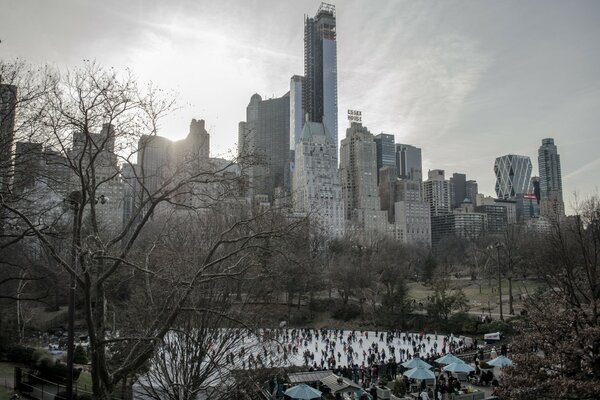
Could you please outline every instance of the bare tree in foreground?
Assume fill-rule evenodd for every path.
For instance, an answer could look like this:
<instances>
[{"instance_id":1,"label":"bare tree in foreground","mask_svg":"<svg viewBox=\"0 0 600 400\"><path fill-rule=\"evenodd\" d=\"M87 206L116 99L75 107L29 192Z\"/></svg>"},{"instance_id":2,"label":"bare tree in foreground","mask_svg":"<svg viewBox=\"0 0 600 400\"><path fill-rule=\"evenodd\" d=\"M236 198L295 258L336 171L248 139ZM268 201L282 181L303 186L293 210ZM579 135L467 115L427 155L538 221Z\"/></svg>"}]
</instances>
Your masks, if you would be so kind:
<instances>
[{"instance_id":1,"label":"bare tree in foreground","mask_svg":"<svg viewBox=\"0 0 600 400\"><path fill-rule=\"evenodd\" d=\"M157 347L175 326L181 313L207 282L243 278L254 264L245 262L254 256L266 238L282 237L295 228L295 223L272 223L272 212L248 213L238 190L243 185L244 173L228 173L234 165L247 165L243 160L233 160L224 164L212 162L199 147L193 146L178 153L158 169L146 164L146 158L138 155L149 149L157 136L160 119L173 110L174 101L152 85L140 86L130 73L104 69L92 63L64 74L52 69L38 75L5 63L2 68L15 70L15 83L47 79L35 99L18 107L16 111L22 134L17 140L27 140L43 145L43 167L27 194L3 193L0 202L5 224L10 225L12 234L33 238L29 248L44 250L59 268L72 275L83 304L82 312L90 344L92 384L95 399L108 399L120 384L127 384L143 369L155 353ZM125 220L117 221L111 216L121 200L105 194L118 192L119 185L134 193L133 207ZM205 232L198 247L193 248L184 231L178 231L176 224L199 224ZM58 225L68 228L67 252L54 241ZM110 306L119 318L119 331L107 336L113 325L106 313ZM179 243L179 250L172 248L169 258L159 248L167 249L166 243ZM28 198L35 207L26 206Z\"/></svg>"},{"instance_id":2,"label":"bare tree in foreground","mask_svg":"<svg viewBox=\"0 0 600 400\"><path fill-rule=\"evenodd\" d=\"M519 340L513 341L511 348L515 367L505 369L503 395L513 399L600 399L600 199L596 196L584 202L576 215L554 225L552 233L543 238L536 248L531 248L531 258L538 270L538 274L546 280L549 289L542 293L538 293L527 300L525 307L527 314L519 324Z\"/></svg>"}]
</instances>

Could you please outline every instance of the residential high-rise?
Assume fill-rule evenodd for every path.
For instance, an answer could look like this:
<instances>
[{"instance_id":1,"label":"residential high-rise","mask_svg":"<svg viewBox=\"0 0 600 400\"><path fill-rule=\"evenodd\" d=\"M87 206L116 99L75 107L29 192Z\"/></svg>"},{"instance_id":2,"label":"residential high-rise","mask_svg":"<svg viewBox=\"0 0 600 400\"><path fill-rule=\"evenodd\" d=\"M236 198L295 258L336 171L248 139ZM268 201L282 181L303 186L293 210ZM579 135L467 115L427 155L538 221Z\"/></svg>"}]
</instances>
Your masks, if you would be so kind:
<instances>
[{"instance_id":1,"label":"residential high-rise","mask_svg":"<svg viewBox=\"0 0 600 400\"><path fill-rule=\"evenodd\" d=\"M449 180L450 188L451 208L459 208L462 202L467 198L466 185L466 175L461 173L453 173L453 176Z\"/></svg>"},{"instance_id":2,"label":"residential high-rise","mask_svg":"<svg viewBox=\"0 0 600 400\"><path fill-rule=\"evenodd\" d=\"M530 192L529 188L532 168L531 159L527 156L510 154L495 158L494 171L496 178L495 191L499 199L514 199L517 195L521 195Z\"/></svg>"},{"instance_id":3,"label":"residential high-rise","mask_svg":"<svg viewBox=\"0 0 600 400\"><path fill-rule=\"evenodd\" d=\"M17 86L0 83L0 192L7 193L9 188L12 164L12 150L14 138L17 97Z\"/></svg>"},{"instance_id":4,"label":"residential high-rise","mask_svg":"<svg viewBox=\"0 0 600 400\"><path fill-rule=\"evenodd\" d=\"M346 137L341 141L340 156L340 168L342 187L342 192L345 203L345 218L350 221L350 228L356 235L368 240L372 239L374 233L388 234L388 223L387 212L381 210L378 192L376 162L376 145L373 139L373 135L361 123L353 122L346 132Z\"/></svg>"},{"instance_id":5,"label":"residential high-rise","mask_svg":"<svg viewBox=\"0 0 600 400\"><path fill-rule=\"evenodd\" d=\"M323 123L306 122L302 130L302 134L296 148L296 157L293 182L293 190L294 208L298 211L307 213L326 232L329 238L341 237L344 233L345 222L341 183L338 167L337 148L332 142Z\"/></svg>"},{"instance_id":6,"label":"residential high-rise","mask_svg":"<svg viewBox=\"0 0 600 400\"><path fill-rule=\"evenodd\" d=\"M541 203L540 207L542 215L553 219L564 215L564 206L562 194L562 183L560 157L557 151L557 148L552 138L544 138L538 152L538 157L540 184L540 193Z\"/></svg>"},{"instance_id":7,"label":"residential high-rise","mask_svg":"<svg viewBox=\"0 0 600 400\"><path fill-rule=\"evenodd\" d=\"M411 145L403 144L396 144L396 166L397 176L404 179L408 179L418 181L422 181L422 162L421 149Z\"/></svg>"},{"instance_id":8,"label":"residential high-rise","mask_svg":"<svg viewBox=\"0 0 600 400\"><path fill-rule=\"evenodd\" d=\"M428 179L422 183L424 196L424 200L428 202L430 206L431 217L450 213L450 198L449 181L445 179L444 170L436 170L438 169L428 171Z\"/></svg>"},{"instance_id":9,"label":"residential high-rise","mask_svg":"<svg viewBox=\"0 0 600 400\"><path fill-rule=\"evenodd\" d=\"M254 157L257 164L250 169L249 174L250 197L257 195L268 195L272 201L276 188L289 187L285 179L286 171L289 167L290 147L290 92L281 97L264 100L257 94L253 95L247 108L247 115L246 122L240 123L238 143L240 155Z\"/></svg>"},{"instance_id":10,"label":"residential high-rise","mask_svg":"<svg viewBox=\"0 0 600 400\"><path fill-rule=\"evenodd\" d=\"M304 37L304 78L302 86L303 114L308 114L308 121L323 123L333 143L337 146L338 141L337 80L337 51L335 6L322 2L314 18L305 16Z\"/></svg>"},{"instance_id":11,"label":"residential high-rise","mask_svg":"<svg viewBox=\"0 0 600 400\"><path fill-rule=\"evenodd\" d=\"M346 136L341 142L340 155L340 167L342 179L342 185L346 209L345 214L347 220L351 219L353 210L366 208L380 210L380 203L376 178L377 174L376 169L376 146L372 135L367 128L358 123L352 123L350 128L347 129Z\"/></svg>"},{"instance_id":12,"label":"residential high-rise","mask_svg":"<svg viewBox=\"0 0 600 400\"><path fill-rule=\"evenodd\" d=\"M377 171L378 175L378 183L380 180L379 176L381 168L386 167L395 167L395 148L394 135L386 134L382 133L375 136L374 140L376 144Z\"/></svg>"}]
</instances>

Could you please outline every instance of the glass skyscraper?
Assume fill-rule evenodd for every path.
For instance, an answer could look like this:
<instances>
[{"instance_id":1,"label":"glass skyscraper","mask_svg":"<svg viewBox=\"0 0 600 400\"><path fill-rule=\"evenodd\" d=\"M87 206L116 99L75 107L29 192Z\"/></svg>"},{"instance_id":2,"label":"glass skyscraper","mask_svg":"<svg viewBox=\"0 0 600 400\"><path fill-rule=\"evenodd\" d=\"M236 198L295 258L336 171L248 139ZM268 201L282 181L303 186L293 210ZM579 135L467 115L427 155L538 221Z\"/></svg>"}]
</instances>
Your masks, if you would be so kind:
<instances>
[{"instance_id":1,"label":"glass skyscraper","mask_svg":"<svg viewBox=\"0 0 600 400\"><path fill-rule=\"evenodd\" d=\"M309 121L323 123L337 149L338 139L337 106L337 51L335 6L322 2L314 18L305 17L304 47L304 79L302 83L302 94L303 112L308 115Z\"/></svg>"},{"instance_id":2,"label":"glass skyscraper","mask_svg":"<svg viewBox=\"0 0 600 400\"><path fill-rule=\"evenodd\" d=\"M521 195L529 192L530 181L532 168L531 159L527 156L510 154L495 158L494 171L496 178L495 191L499 199L514 199L517 195Z\"/></svg>"},{"instance_id":3,"label":"glass skyscraper","mask_svg":"<svg viewBox=\"0 0 600 400\"><path fill-rule=\"evenodd\" d=\"M376 144L377 160L377 164L378 182L380 181L379 176L380 169L387 166L391 167L395 169L396 160L395 159L395 148L394 135L386 134L382 133L374 136L374 140Z\"/></svg>"},{"instance_id":4,"label":"glass skyscraper","mask_svg":"<svg viewBox=\"0 0 600 400\"><path fill-rule=\"evenodd\" d=\"M418 181L422 181L422 162L421 149L411 145L403 144L396 144L396 168L398 177Z\"/></svg>"}]
</instances>

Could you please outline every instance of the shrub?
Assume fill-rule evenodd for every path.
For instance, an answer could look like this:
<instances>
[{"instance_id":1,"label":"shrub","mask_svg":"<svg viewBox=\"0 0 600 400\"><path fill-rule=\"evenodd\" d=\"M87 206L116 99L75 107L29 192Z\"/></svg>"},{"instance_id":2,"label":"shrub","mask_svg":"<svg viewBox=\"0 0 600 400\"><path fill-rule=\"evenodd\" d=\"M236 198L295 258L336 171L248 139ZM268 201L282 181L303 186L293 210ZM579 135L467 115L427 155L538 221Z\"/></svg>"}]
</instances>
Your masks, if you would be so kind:
<instances>
[{"instance_id":1,"label":"shrub","mask_svg":"<svg viewBox=\"0 0 600 400\"><path fill-rule=\"evenodd\" d=\"M4 350L4 357L7 361L16 363L20 363L32 366L35 361L35 354L36 350L33 348L20 345L8 345Z\"/></svg>"},{"instance_id":2,"label":"shrub","mask_svg":"<svg viewBox=\"0 0 600 400\"><path fill-rule=\"evenodd\" d=\"M395 396L405 396L407 389L406 385L403 379L396 379L394 383L394 387L392 391Z\"/></svg>"},{"instance_id":3,"label":"shrub","mask_svg":"<svg viewBox=\"0 0 600 400\"><path fill-rule=\"evenodd\" d=\"M86 364L88 363L88 359L86 350L80 345L77 345L77 346L74 351L73 356L73 362L77 364Z\"/></svg>"}]
</instances>

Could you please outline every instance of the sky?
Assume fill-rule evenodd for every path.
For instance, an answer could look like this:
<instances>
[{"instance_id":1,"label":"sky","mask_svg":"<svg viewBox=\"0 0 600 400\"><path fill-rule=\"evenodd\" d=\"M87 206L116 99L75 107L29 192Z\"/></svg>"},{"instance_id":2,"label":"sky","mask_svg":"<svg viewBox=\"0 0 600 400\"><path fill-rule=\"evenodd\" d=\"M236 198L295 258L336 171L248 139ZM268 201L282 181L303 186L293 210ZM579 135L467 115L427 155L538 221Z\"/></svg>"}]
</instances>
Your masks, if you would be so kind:
<instances>
[{"instance_id":1,"label":"sky","mask_svg":"<svg viewBox=\"0 0 600 400\"><path fill-rule=\"evenodd\" d=\"M487 1L445 0L335 0L337 18L339 139L345 136L347 109L362 110L364 124L374 135L382 132L395 135L396 142L422 147L424 176L429 169L444 169L448 178L453 172L467 173L467 179L477 179L480 192L493 196L495 179L493 168L495 158L507 153L531 156L534 176L538 174L537 150L543 138L554 137L561 158L564 196L567 210L572 212L575 191L581 199L598 193L600 158L600 0L491 0ZM316 14L320 0L173 0L169 1L123 0L0 0L0 58L9 60L18 57L32 63L49 63L64 69L82 65L83 60L94 60L107 67L130 68L141 82L151 81L178 94L180 109L163 121L160 134L175 139L186 136L191 118L204 119L211 136L211 154L218 157L236 149L238 122L243 120L251 95L258 92L263 98L279 97L289 91L289 77L303 74L303 16Z\"/></svg>"}]
</instances>

